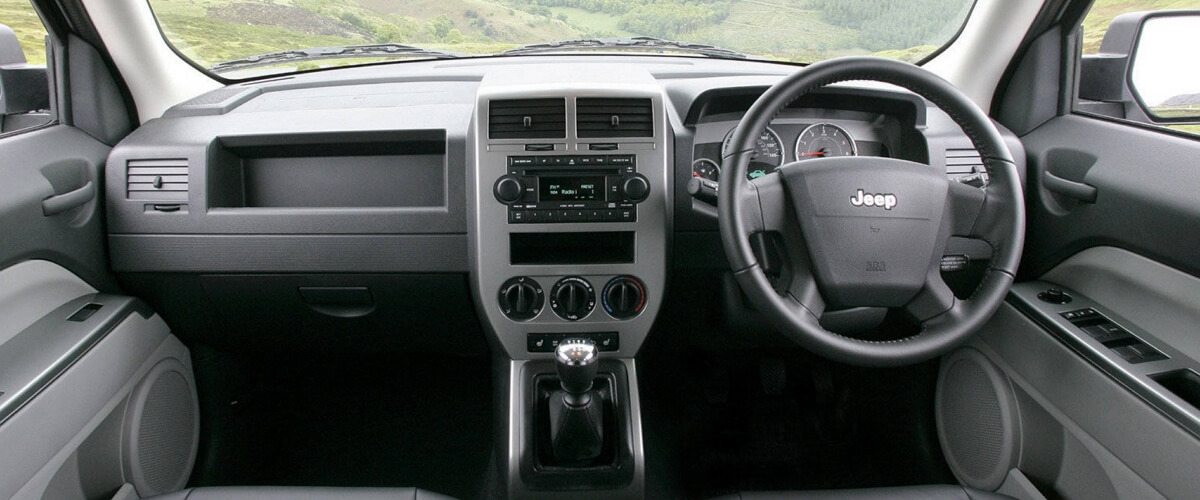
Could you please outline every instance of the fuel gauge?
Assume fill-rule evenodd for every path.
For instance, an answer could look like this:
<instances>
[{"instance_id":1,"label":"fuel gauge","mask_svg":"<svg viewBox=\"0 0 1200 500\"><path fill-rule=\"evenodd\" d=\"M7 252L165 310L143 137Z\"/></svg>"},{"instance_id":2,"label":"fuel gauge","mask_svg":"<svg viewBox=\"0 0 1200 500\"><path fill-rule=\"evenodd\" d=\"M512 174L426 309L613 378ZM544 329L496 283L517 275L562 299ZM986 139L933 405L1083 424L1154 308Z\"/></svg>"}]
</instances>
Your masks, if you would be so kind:
<instances>
[{"instance_id":1,"label":"fuel gauge","mask_svg":"<svg viewBox=\"0 0 1200 500\"><path fill-rule=\"evenodd\" d=\"M692 169L693 177L715 181L719 181L720 173L720 167L712 160L702 158L693 162Z\"/></svg>"}]
</instances>

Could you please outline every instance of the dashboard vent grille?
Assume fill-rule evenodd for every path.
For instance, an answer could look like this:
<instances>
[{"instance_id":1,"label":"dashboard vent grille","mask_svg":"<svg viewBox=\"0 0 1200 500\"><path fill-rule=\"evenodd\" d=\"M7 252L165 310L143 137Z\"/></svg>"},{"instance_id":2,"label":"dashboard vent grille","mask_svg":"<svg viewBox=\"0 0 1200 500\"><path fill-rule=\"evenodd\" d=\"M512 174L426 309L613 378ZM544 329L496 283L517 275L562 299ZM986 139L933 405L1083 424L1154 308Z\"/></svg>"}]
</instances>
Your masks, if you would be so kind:
<instances>
[{"instance_id":1,"label":"dashboard vent grille","mask_svg":"<svg viewBox=\"0 0 1200 500\"><path fill-rule=\"evenodd\" d=\"M946 173L952 180L982 185L987 183L988 177L984 164L978 151L974 149L962 148L954 149L946 149Z\"/></svg>"},{"instance_id":2,"label":"dashboard vent grille","mask_svg":"<svg viewBox=\"0 0 1200 500\"><path fill-rule=\"evenodd\" d=\"M577 103L577 129L579 138L653 137L654 132L652 106L650 98L578 98Z\"/></svg>"},{"instance_id":3,"label":"dashboard vent grille","mask_svg":"<svg viewBox=\"0 0 1200 500\"><path fill-rule=\"evenodd\" d=\"M128 160L127 165L127 198L134 200L145 200L179 202L187 202L188 187L188 163L186 159L156 159L154 160Z\"/></svg>"},{"instance_id":4,"label":"dashboard vent grille","mask_svg":"<svg viewBox=\"0 0 1200 500\"><path fill-rule=\"evenodd\" d=\"M494 139L566 138L566 115L565 98L546 98L540 99L495 100L489 103L489 138Z\"/></svg>"}]
</instances>

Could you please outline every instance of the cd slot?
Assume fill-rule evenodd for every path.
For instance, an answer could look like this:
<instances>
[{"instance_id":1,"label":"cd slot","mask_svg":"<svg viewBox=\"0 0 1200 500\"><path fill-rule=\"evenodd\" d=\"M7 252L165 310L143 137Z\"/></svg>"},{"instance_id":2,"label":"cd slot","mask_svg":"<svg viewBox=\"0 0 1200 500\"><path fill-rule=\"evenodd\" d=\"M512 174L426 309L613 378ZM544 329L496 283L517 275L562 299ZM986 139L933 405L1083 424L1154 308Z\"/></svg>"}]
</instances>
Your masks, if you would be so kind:
<instances>
[{"instance_id":1,"label":"cd slot","mask_svg":"<svg viewBox=\"0 0 1200 500\"><path fill-rule=\"evenodd\" d=\"M590 168L585 170L575 169L524 169L519 175L534 176L575 176L598 175L620 175L623 173L621 169L615 168Z\"/></svg>"}]
</instances>

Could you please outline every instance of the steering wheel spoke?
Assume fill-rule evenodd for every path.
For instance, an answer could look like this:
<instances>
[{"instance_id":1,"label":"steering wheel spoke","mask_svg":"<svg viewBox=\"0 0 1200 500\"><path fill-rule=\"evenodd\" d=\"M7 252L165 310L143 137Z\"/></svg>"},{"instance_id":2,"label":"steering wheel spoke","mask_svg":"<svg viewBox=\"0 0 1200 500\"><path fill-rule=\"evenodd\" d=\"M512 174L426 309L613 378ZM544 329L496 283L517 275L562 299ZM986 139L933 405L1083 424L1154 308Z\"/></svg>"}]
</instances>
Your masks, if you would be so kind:
<instances>
[{"instance_id":1,"label":"steering wheel spoke","mask_svg":"<svg viewBox=\"0 0 1200 500\"><path fill-rule=\"evenodd\" d=\"M759 255L758 260L764 272L776 272L777 276L768 276L776 292L796 302L796 311L805 310L819 318L826 306L818 288L802 232L788 198L786 189L779 175L767 175L748 182L738 197L741 203L744 222L748 237L759 241L759 252L775 250L784 261L776 265L768 265L769 260ZM773 245L774 249L762 248Z\"/></svg>"},{"instance_id":2,"label":"steering wheel spoke","mask_svg":"<svg viewBox=\"0 0 1200 500\"><path fill-rule=\"evenodd\" d=\"M923 324L927 321L943 314L955 307L959 301L955 297L953 292L940 276L940 272L936 265L930 270L923 287L903 308L916 322Z\"/></svg>"}]
</instances>

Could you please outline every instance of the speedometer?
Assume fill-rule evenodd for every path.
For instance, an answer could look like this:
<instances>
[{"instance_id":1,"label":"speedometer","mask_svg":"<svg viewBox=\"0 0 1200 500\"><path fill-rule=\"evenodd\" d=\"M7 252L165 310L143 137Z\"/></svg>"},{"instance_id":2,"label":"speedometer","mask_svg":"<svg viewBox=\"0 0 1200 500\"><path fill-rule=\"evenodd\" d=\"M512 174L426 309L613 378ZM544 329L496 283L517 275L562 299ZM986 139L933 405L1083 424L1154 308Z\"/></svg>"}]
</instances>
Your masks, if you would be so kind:
<instances>
[{"instance_id":1,"label":"speedometer","mask_svg":"<svg viewBox=\"0 0 1200 500\"><path fill-rule=\"evenodd\" d=\"M770 128L766 128L755 140L755 147L747 171L747 177L751 180L771 173L783 163L783 152L781 142L778 135ZM727 153L732 136L735 129L731 129L727 134L723 143L723 151Z\"/></svg>"},{"instance_id":2,"label":"speedometer","mask_svg":"<svg viewBox=\"0 0 1200 500\"><path fill-rule=\"evenodd\" d=\"M827 123L818 123L805 128L798 137L795 147L795 155L798 160L805 160L813 158L823 158L841 156L855 156L857 152L855 142L848 132L839 126Z\"/></svg>"}]
</instances>

